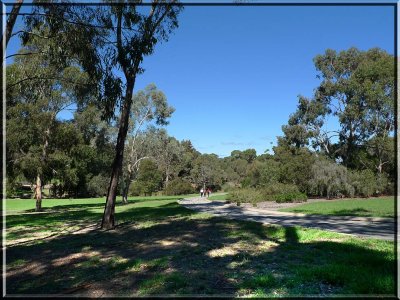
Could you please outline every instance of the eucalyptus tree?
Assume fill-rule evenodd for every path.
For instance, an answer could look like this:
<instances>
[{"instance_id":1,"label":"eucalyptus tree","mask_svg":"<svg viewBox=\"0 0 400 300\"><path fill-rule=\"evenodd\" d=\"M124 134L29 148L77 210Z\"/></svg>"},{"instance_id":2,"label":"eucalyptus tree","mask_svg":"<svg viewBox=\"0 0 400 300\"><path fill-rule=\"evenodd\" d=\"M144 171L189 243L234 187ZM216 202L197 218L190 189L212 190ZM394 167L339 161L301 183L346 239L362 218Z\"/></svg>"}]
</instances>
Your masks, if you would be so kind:
<instances>
[{"instance_id":1,"label":"eucalyptus tree","mask_svg":"<svg viewBox=\"0 0 400 300\"><path fill-rule=\"evenodd\" d=\"M78 191L80 195L100 197L106 195L108 182L109 170L112 162L117 131L115 126L112 126L105 121L101 119L101 112L94 104L90 104L82 108L79 108L74 114L73 124L75 125L79 133L82 135L83 143L72 152L72 157L77 168L79 176Z\"/></svg>"},{"instance_id":2,"label":"eucalyptus tree","mask_svg":"<svg viewBox=\"0 0 400 300\"><path fill-rule=\"evenodd\" d=\"M120 1L113 3L105 1L104 5L90 5L86 4L76 5L61 4L55 5L41 5L32 17L28 21L28 25L35 26L41 22L46 21L51 24L52 32L56 34L62 31L68 32L69 37L64 41L65 47L59 47L54 51L68 55L74 55L80 58L80 66L98 81L98 104L103 109L105 118L114 119L116 113L120 113L114 160L111 167L111 175L102 222L102 228L109 229L115 227L115 203L118 181L121 173L126 136L128 131L134 88L137 76L145 71L141 66L144 57L152 54L158 42L167 41L169 36L178 25L177 17L183 7L175 0L155 0L149 3L139 6L143 1Z\"/></svg>"},{"instance_id":3,"label":"eucalyptus tree","mask_svg":"<svg viewBox=\"0 0 400 300\"><path fill-rule=\"evenodd\" d=\"M292 145L298 148L311 145L314 148L323 152L330 157L333 153L331 141L334 136L338 136L338 131L334 130L327 130L324 126L326 122L328 112L328 108L321 101L317 101L314 99L309 99L303 96L299 96L297 109L295 113L291 114L288 121L288 125L283 125L282 129L288 142Z\"/></svg>"},{"instance_id":4,"label":"eucalyptus tree","mask_svg":"<svg viewBox=\"0 0 400 300\"><path fill-rule=\"evenodd\" d=\"M175 166L180 165L183 157L184 149L177 139L168 135L167 131L163 129L159 129L156 137L153 150L154 150L153 154L158 166L161 171L163 175L164 188L167 186L169 181L178 175L179 171L177 170Z\"/></svg>"},{"instance_id":5,"label":"eucalyptus tree","mask_svg":"<svg viewBox=\"0 0 400 300\"><path fill-rule=\"evenodd\" d=\"M42 192L42 181L45 170L48 166L49 148L57 122L58 115L73 104L86 102L90 89L90 82L88 76L77 67L72 65L66 67L49 64L46 58L41 55L28 56L22 55L15 58L15 62L7 68L7 102L8 106L7 113L7 132L13 137L7 142L17 148L13 156L18 161L30 157L35 162L36 182L35 194L36 198L36 211L41 210ZM28 45L21 49L19 53L40 52L49 45L40 39L32 39ZM26 135L22 134L20 140L18 132L27 129L30 133L29 138L25 139ZM30 80L23 79L30 78Z\"/></svg>"},{"instance_id":6,"label":"eucalyptus tree","mask_svg":"<svg viewBox=\"0 0 400 300\"><path fill-rule=\"evenodd\" d=\"M193 163L193 168L191 171L191 175L192 181L199 186L206 188L206 186L219 186L223 184L223 172L220 160L217 155L213 154L203 154L198 156Z\"/></svg>"},{"instance_id":7,"label":"eucalyptus tree","mask_svg":"<svg viewBox=\"0 0 400 300\"><path fill-rule=\"evenodd\" d=\"M191 141L189 140L182 140L181 143L183 150L182 158L179 164L176 165L177 171L177 176L183 178L187 179L185 180L190 180L190 172L193 167L193 161L201 154L194 147Z\"/></svg>"},{"instance_id":8,"label":"eucalyptus tree","mask_svg":"<svg viewBox=\"0 0 400 300\"><path fill-rule=\"evenodd\" d=\"M111 7L111 10L106 10L102 15L113 28L111 31L112 45L109 49L110 53L115 65L121 68L125 83L124 87L125 91L120 100L121 112L118 136L116 146L116 153L112 167L111 176L102 223L102 228L109 229L115 227L115 204L118 180L120 175L122 164L126 135L128 130L130 111L131 111L133 91L137 75L144 71L141 65L144 57L153 53L155 46L159 40L167 40L170 33L178 26L177 16L182 7L175 5L177 1L153 1L147 13L139 11L135 5L123 5ZM110 106L112 107L117 103L113 102Z\"/></svg>"},{"instance_id":9,"label":"eucalyptus tree","mask_svg":"<svg viewBox=\"0 0 400 300\"><path fill-rule=\"evenodd\" d=\"M0 72L0 94L2 98L3 96L3 79L4 81L3 66L6 62L6 58L5 55L7 46L12 35L13 29L15 25L18 15L18 14L23 3L23 0L16 0L12 7L11 11L7 19L5 29L2 33L1 37L0 38L0 55L1 59ZM1 128L3 128L3 123L4 121L2 116L1 124ZM4 3L2 7L2 8L6 8L5 7Z\"/></svg>"},{"instance_id":10,"label":"eucalyptus tree","mask_svg":"<svg viewBox=\"0 0 400 300\"><path fill-rule=\"evenodd\" d=\"M131 120L128 133L127 146L125 149L122 180L123 192L122 198L123 203L127 203L127 198L130 184L135 178L138 172L141 161L146 158L153 157L151 151L155 147L150 143L155 139L151 139L151 134L154 134L154 129L148 126L154 124L157 125L167 125L168 123L167 119L171 116L174 111L174 108L168 105L166 96L162 91L158 90L154 84L150 84L142 91L137 92L134 96L131 111Z\"/></svg>"},{"instance_id":11,"label":"eucalyptus tree","mask_svg":"<svg viewBox=\"0 0 400 300\"><path fill-rule=\"evenodd\" d=\"M339 52L329 49L322 55L318 55L313 59L318 72L318 77L322 80L311 99L300 96L297 111L289 118L289 124L283 127L286 139L292 144L298 147L303 147L311 144L315 148L321 150L333 158L340 158L346 166L354 168L357 164L359 150L366 146L366 142L373 138L377 141L386 139L394 132L394 57L381 49L374 48L364 52L354 48ZM327 121L331 117L335 118L339 124L339 128L330 131L326 129ZM377 151L378 156L384 157L383 151ZM381 169L382 164L376 168Z\"/></svg>"},{"instance_id":12,"label":"eucalyptus tree","mask_svg":"<svg viewBox=\"0 0 400 300\"><path fill-rule=\"evenodd\" d=\"M10 39L12 37L13 29L15 25L19 12L23 3L23 0L16 0L12 7L11 12L10 12L6 22L6 26L1 36L0 46L1 60L2 61L1 66L3 66L4 60L5 59L4 55ZM3 69L1 69L0 74L3 75ZM3 80L3 76L1 76L1 80ZM2 86L1 84L1 88L2 90Z\"/></svg>"},{"instance_id":13,"label":"eucalyptus tree","mask_svg":"<svg viewBox=\"0 0 400 300\"><path fill-rule=\"evenodd\" d=\"M313 60L323 79L316 92L316 98L329 106L329 112L338 118L340 125L339 144L342 149L341 154L345 164L351 167L354 163L357 147L375 135L380 136L385 136L394 129L394 60L393 56L378 48L374 48L367 51L361 51L355 48L350 48L349 50L338 53L332 50L327 50L324 55L318 56Z\"/></svg>"}]
</instances>

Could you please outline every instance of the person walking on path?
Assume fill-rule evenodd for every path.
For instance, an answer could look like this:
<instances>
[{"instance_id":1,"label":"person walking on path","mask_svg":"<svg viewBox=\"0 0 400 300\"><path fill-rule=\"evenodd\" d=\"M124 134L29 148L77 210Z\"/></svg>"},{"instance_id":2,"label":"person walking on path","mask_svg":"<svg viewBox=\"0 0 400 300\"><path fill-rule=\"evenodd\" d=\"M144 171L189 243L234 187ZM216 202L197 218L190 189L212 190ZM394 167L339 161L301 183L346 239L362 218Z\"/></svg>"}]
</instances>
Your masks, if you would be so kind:
<instances>
[{"instance_id":1,"label":"person walking on path","mask_svg":"<svg viewBox=\"0 0 400 300\"><path fill-rule=\"evenodd\" d=\"M210 196L211 190L210 188L207 188L206 192L207 194L207 198Z\"/></svg>"},{"instance_id":2,"label":"person walking on path","mask_svg":"<svg viewBox=\"0 0 400 300\"><path fill-rule=\"evenodd\" d=\"M200 197L203 197L204 191L202 187L200 190Z\"/></svg>"}]
</instances>

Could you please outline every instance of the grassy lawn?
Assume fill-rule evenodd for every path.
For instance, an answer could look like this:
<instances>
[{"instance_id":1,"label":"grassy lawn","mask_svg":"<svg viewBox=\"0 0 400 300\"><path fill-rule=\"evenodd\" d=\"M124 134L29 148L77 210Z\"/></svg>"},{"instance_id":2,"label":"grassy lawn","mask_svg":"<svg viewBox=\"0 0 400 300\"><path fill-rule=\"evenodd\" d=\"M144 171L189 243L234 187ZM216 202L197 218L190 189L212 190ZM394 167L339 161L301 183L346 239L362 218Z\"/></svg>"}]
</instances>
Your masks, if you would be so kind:
<instances>
[{"instance_id":1,"label":"grassy lawn","mask_svg":"<svg viewBox=\"0 0 400 300\"><path fill-rule=\"evenodd\" d=\"M227 195L229 194L225 193L223 194L218 194L212 195L209 197L208 198L209 200L216 201L223 200L227 200Z\"/></svg>"},{"instance_id":2,"label":"grassy lawn","mask_svg":"<svg viewBox=\"0 0 400 300\"><path fill-rule=\"evenodd\" d=\"M105 204L105 197L98 198L93 198L71 199L42 199L42 208L49 208L63 206L75 206L93 204L93 205L100 204ZM11 212L12 211L35 210L35 199L6 199L6 210ZM162 196L140 197L130 197L129 199L132 201L146 201L162 199L161 200L171 199L175 200L184 197L189 197L198 195L196 194L190 194L192 195L178 196ZM122 201L122 197L117 197L117 203ZM4 208L1 206L1 210Z\"/></svg>"},{"instance_id":3,"label":"grassy lawn","mask_svg":"<svg viewBox=\"0 0 400 300\"><path fill-rule=\"evenodd\" d=\"M88 296L202 295L261 296L372 294L395 295L395 266L394 243L380 240L355 238L351 236L318 230L293 227L265 226L259 223L230 220L188 210L176 203L176 198L129 199L129 205L116 205L118 228L109 231L95 230L81 230L100 222L103 210L103 202L95 199L81 203L58 203L40 213L15 214L7 216L7 230L6 271L7 294L64 294Z\"/></svg>"},{"instance_id":4,"label":"grassy lawn","mask_svg":"<svg viewBox=\"0 0 400 300\"><path fill-rule=\"evenodd\" d=\"M340 216L354 216L377 217L394 217L395 213L394 199L393 195L388 197L383 197L368 199L335 200L327 202L319 202L304 204L290 208L282 209L279 211L293 212L309 214L335 215Z\"/></svg>"}]
</instances>

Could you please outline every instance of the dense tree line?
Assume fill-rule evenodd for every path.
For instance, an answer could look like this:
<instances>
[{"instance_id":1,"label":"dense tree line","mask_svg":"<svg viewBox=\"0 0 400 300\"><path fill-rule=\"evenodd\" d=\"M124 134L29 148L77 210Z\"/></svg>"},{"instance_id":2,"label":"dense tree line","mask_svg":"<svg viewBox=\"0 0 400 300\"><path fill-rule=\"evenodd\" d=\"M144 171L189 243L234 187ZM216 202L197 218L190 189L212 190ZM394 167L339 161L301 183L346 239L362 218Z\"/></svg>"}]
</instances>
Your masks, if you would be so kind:
<instances>
[{"instance_id":1,"label":"dense tree line","mask_svg":"<svg viewBox=\"0 0 400 300\"><path fill-rule=\"evenodd\" d=\"M213 154L202 154L195 149L189 140L179 141L172 137L162 128L173 115L174 108L168 105L166 96L153 84L134 95L124 157L122 176L118 182L119 192L126 202L128 195L147 195L162 191L170 194L194 192L198 188L206 186L215 190L239 188L266 188L275 184L295 185L299 192L312 196L366 196L393 192L395 173L394 146L393 85L393 58L377 48L364 52L353 49L337 54L328 50L325 55L315 57L316 65L320 66L323 80L312 100L299 96L299 106L283 127L284 136L278 138L278 145L273 148L273 154L257 155L255 149L234 150L229 157L221 158ZM43 73L59 72L57 76L74 77L74 84L57 82L52 79L38 83L34 81L8 89L7 129L11 132L21 132L17 135L11 135L7 138L9 190L13 188L22 178L38 186L38 176L45 183L53 183L52 196L64 197L105 196L117 133L117 128L112 123L102 120L100 111L90 101L77 83L85 84L86 74L72 67L56 71L41 67ZM22 57L8 67L9 84L39 67L42 62ZM340 79L331 77L322 61L336 62L331 68L349 64L348 55L358 62L358 67L353 65L351 70L339 70L336 74L347 73ZM328 115L337 116L340 127L337 140L333 139L324 128L324 120ZM73 102L79 104L73 119L64 121L57 119L59 110ZM372 92L365 87L375 86ZM348 91L347 80L352 87ZM357 90L358 96L351 93Z\"/></svg>"}]
</instances>

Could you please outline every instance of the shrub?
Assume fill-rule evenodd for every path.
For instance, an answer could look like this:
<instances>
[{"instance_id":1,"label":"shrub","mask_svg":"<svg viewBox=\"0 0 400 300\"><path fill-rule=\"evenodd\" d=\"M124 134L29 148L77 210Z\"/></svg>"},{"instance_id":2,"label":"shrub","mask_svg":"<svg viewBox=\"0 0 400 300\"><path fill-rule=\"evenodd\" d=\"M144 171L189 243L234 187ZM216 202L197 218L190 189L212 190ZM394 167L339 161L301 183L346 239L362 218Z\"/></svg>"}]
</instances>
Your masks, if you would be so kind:
<instances>
[{"instance_id":1,"label":"shrub","mask_svg":"<svg viewBox=\"0 0 400 300\"><path fill-rule=\"evenodd\" d=\"M90 195L91 196L98 197L106 195L107 193L108 186L109 182L109 178L100 174L91 178L87 184L87 190ZM52 193L54 193L54 189L56 189L56 185L53 185Z\"/></svg>"},{"instance_id":2,"label":"shrub","mask_svg":"<svg viewBox=\"0 0 400 300\"><path fill-rule=\"evenodd\" d=\"M131 196L138 196L143 193L142 192L142 191L140 183L136 181L135 181L133 182L132 182L129 188L128 195Z\"/></svg>"},{"instance_id":3,"label":"shrub","mask_svg":"<svg viewBox=\"0 0 400 300\"><path fill-rule=\"evenodd\" d=\"M376 178L374 174L371 170L367 169L368 170L354 171L350 172L349 176L349 180L351 184L354 188L356 194L361 196L368 197L372 195L376 192L378 187Z\"/></svg>"},{"instance_id":4,"label":"shrub","mask_svg":"<svg viewBox=\"0 0 400 300\"><path fill-rule=\"evenodd\" d=\"M21 198L26 199L33 198L34 193L32 189L29 187L21 185L11 186L7 185L6 188L6 197L9 198Z\"/></svg>"},{"instance_id":5,"label":"shrub","mask_svg":"<svg viewBox=\"0 0 400 300\"><path fill-rule=\"evenodd\" d=\"M292 202L303 202L307 201L307 197L306 194L299 192L285 192L287 193L283 193L275 195L274 194L274 198L277 203Z\"/></svg>"},{"instance_id":6,"label":"shrub","mask_svg":"<svg viewBox=\"0 0 400 300\"><path fill-rule=\"evenodd\" d=\"M255 206L257 202L263 201L263 196L260 190L255 189L251 188L245 188L241 189L237 189L230 192L229 195L228 200L232 202L236 202L239 206L240 204L241 203L251 203Z\"/></svg>"},{"instance_id":7,"label":"shrub","mask_svg":"<svg viewBox=\"0 0 400 300\"><path fill-rule=\"evenodd\" d=\"M222 190L225 192L229 192L233 190L234 188L235 190L235 184L232 182L227 182L222 185Z\"/></svg>"},{"instance_id":8,"label":"shrub","mask_svg":"<svg viewBox=\"0 0 400 300\"><path fill-rule=\"evenodd\" d=\"M394 186L392 182L391 183L388 177L385 173L380 173L382 174L377 174L377 186L376 195L385 194L393 195L394 193Z\"/></svg>"},{"instance_id":9,"label":"shrub","mask_svg":"<svg viewBox=\"0 0 400 300\"><path fill-rule=\"evenodd\" d=\"M273 200L272 198L267 196L288 193L298 193L299 191L298 187L296 185L292 184L286 184L277 182L267 185L262 188L262 193L270 199Z\"/></svg>"},{"instance_id":10,"label":"shrub","mask_svg":"<svg viewBox=\"0 0 400 300\"><path fill-rule=\"evenodd\" d=\"M279 203L284 202L303 202L307 201L307 196L299 191L296 185L290 184L277 183L273 183L261 189L247 188L232 190L229 194L228 200L231 202L236 202L239 206L241 202L242 203L252 203L254 207L258 202L265 201L275 201Z\"/></svg>"},{"instance_id":11,"label":"shrub","mask_svg":"<svg viewBox=\"0 0 400 300\"><path fill-rule=\"evenodd\" d=\"M346 167L342 166L330 161L323 159L317 161L312 165L311 172L311 178L309 181L310 192L324 196L326 195L329 198L338 196L342 194L352 196L354 195L354 189L348 181L348 171Z\"/></svg>"},{"instance_id":12,"label":"shrub","mask_svg":"<svg viewBox=\"0 0 400 300\"><path fill-rule=\"evenodd\" d=\"M190 183L180 178L178 178L169 182L167 186L164 191L165 196L166 195L176 195L189 194L194 193L194 189Z\"/></svg>"}]
</instances>

